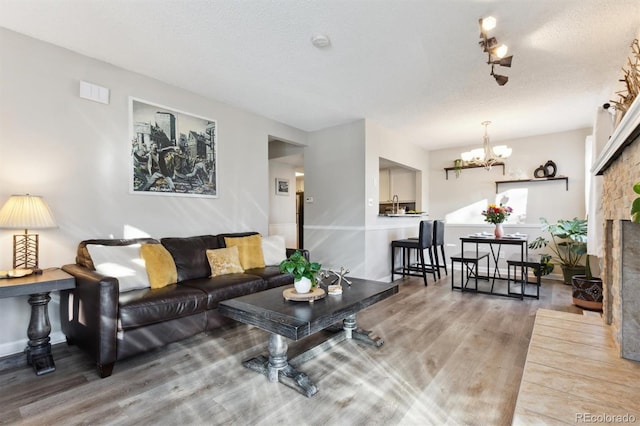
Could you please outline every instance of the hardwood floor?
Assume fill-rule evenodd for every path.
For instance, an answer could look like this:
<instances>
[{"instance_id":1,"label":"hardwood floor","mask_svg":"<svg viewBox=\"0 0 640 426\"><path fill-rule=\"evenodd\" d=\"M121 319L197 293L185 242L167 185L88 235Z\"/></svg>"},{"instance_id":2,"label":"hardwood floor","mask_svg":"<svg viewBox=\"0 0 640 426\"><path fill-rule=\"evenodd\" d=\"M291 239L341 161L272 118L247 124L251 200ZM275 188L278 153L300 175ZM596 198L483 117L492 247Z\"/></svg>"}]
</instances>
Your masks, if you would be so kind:
<instances>
[{"instance_id":1,"label":"hardwood floor","mask_svg":"<svg viewBox=\"0 0 640 426\"><path fill-rule=\"evenodd\" d=\"M358 315L358 324L384 338L385 343L379 350L353 341L344 342L299 367L320 389L311 400L283 385L268 382L266 378L242 367L241 361L266 351L267 333L254 327L239 325L200 335L118 363L111 377L100 380L89 357L75 347L63 344L53 347L57 371L37 378L27 365L0 370L0 424L73 424L154 425L158 424L293 425L428 425L432 424L507 425L511 423L536 311L540 308L571 312L582 312L571 304L570 287L554 281L543 282L540 300L528 299L523 301L484 295L464 294L450 289L450 276L435 283L424 288L421 278L408 278L401 282L398 294L367 309ZM289 343L289 356L299 353L314 340Z\"/></svg>"}]
</instances>

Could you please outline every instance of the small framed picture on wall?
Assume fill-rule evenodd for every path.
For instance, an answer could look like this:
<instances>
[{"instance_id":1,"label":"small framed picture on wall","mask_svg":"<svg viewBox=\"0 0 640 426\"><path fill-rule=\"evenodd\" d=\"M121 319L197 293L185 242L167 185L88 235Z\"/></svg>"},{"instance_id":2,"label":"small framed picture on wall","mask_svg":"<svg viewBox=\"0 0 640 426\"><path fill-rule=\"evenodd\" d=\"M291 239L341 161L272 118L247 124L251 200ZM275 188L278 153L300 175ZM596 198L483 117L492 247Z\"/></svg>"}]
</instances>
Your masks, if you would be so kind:
<instances>
[{"instance_id":1,"label":"small framed picture on wall","mask_svg":"<svg viewBox=\"0 0 640 426\"><path fill-rule=\"evenodd\" d=\"M276 177L275 184L276 195L281 195L288 196L289 194L289 179L277 178Z\"/></svg>"}]
</instances>

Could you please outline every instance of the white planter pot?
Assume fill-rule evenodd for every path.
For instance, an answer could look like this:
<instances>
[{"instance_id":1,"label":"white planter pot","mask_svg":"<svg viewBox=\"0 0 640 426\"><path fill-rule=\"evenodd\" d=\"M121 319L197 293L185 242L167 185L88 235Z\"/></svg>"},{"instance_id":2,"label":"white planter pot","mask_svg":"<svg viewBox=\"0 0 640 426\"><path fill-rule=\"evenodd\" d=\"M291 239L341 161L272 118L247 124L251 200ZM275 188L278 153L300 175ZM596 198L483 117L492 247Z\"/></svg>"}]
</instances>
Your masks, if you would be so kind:
<instances>
[{"instance_id":1,"label":"white planter pot","mask_svg":"<svg viewBox=\"0 0 640 426\"><path fill-rule=\"evenodd\" d=\"M294 286L296 290L297 293L308 293L311 289L311 280L305 277L303 277L298 281L294 281Z\"/></svg>"}]
</instances>

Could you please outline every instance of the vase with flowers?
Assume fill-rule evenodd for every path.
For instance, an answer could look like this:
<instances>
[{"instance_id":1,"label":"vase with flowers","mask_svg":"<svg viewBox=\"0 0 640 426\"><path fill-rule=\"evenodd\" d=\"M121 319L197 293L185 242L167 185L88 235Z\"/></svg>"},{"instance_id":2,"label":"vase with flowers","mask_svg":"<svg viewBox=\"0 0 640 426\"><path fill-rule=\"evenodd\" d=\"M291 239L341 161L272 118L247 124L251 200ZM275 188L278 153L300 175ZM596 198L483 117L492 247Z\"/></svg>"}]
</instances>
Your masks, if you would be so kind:
<instances>
[{"instance_id":1,"label":"vase with flowers","mask_svg":"<svg viewBox=\"0 0 640 426\"><path fill-rule=\"evenodd\" d=\"M502 223L506 220L513 211L511 207L500 204L499 205L493 204L489 204L486 210L483 211L482 214L485 218L486 222L494 224L495 226L494 234L497 239L502 238L504 232L502 227Z\"/></svg>"}]
</instances>

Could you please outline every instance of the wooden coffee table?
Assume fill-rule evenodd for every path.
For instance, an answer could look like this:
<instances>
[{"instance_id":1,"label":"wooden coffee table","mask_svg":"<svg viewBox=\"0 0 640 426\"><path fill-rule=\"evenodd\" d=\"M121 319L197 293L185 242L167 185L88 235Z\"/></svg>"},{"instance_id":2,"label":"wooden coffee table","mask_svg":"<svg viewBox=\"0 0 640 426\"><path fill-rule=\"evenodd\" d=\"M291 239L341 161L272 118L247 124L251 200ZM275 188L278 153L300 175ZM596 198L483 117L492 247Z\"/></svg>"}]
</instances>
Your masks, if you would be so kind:
<instances>
[{"instance_id":1,"label":"wooden coffee table","mask_svg":"<svg viewBox=\"0 0 640 426\"><path fill-rule=\"evenodd\" d=\"M284 300L283 293L286 287L280 287L220 302L218 309L221 314L243 323L256 326L271 333L268 343L269 356L261 355L243 362L244 366L266 376L273 382L280 382L297 390L309 398L317 392L317 388L305 374L297 370L291 363L298 364L310 359L346 339L355 339L379 347L385 342L368 331L357 328L356 321L356 313L399 292L397 284L350 278L352 285L344 284L342 295L328 295L324 298L313 302L291 301ZM287 355L288 345L286 339L297 341L322 330L328 329L339 321L343 321L342 329L323 342L288 361Z\"/></svg>"}]
</instances>

